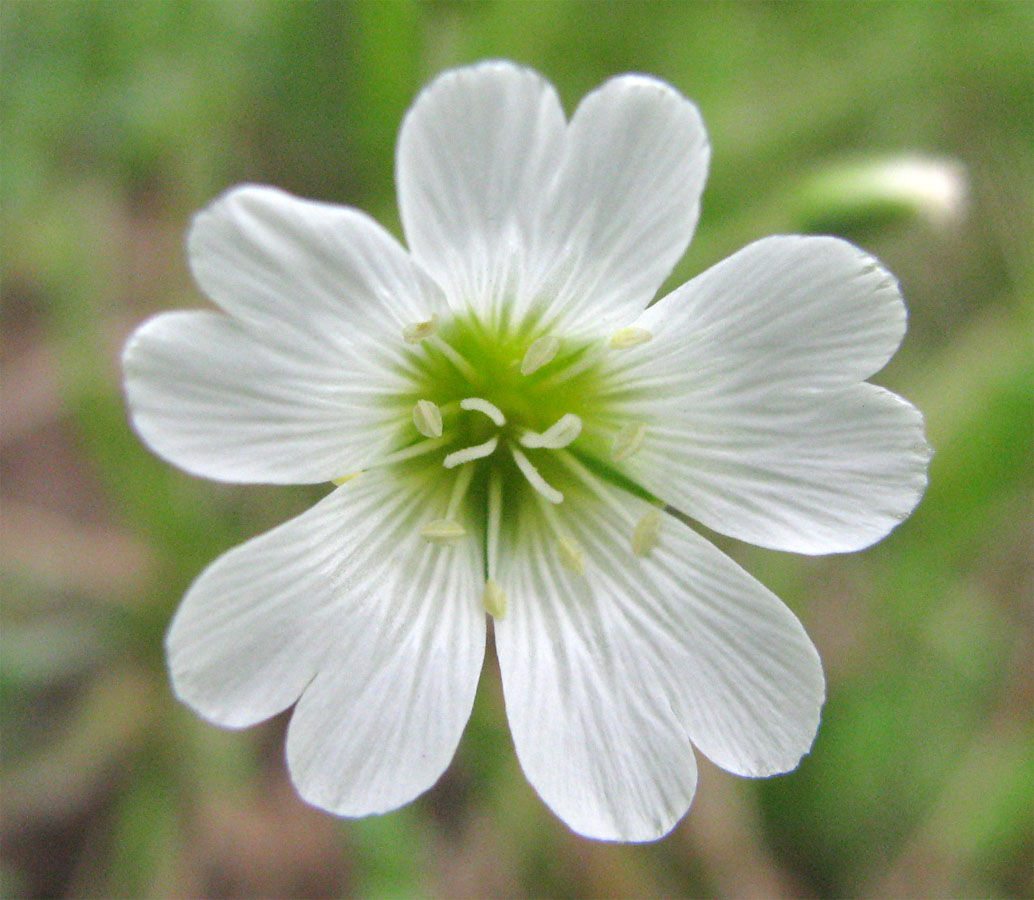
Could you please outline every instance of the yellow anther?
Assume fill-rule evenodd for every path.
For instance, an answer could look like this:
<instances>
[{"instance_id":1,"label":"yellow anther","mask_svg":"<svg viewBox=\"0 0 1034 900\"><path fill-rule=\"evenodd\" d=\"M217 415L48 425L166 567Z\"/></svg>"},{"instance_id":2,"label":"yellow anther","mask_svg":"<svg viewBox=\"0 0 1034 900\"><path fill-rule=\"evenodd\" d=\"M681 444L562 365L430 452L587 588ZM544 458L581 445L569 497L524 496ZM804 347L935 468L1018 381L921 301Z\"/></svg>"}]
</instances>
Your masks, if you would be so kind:
<instances>
[{"instance_id":1,"label":"yellow anther","mask_svg":"<svg viewBox=\"0 0 1034 900\"><path fill-rule=\"evenodd\" d=\"M433 438L441 437L443 430L443 424L440 408L430 400L419 400L412 409L412 416L414 424L419 433L426 437Z\"/></svg>"},{"instance_id":2,"label":"yellow anther","mask_svg":"<svg viewBox=\"0 0 1034 900\"><path fill-rule=\"evenodd\" d=\"M332 479L332 483L338 486L342 485L358 476L361 472L357 471Z\"/></svg>"},{"instance_id":3,"label":"yellow anther","mask_svg":"<svg viewBox=\"0 0 1034 900\"><path fill-rule=\"evenodd\" d=\"M559 555L561 562L567 569L580 576L585 574L585 564L584 555L580 546L572 539L566 535L557 535Z\"/></svg>"},{"instance_id":4,"label":"yellow anther","mask_svg":"<svg viewBox=\"0 0 1034 900\"><path fill-rule=\"evenodd\" d=\"M631 540L632 550L636 556L645 557L656 547L659 541L659 530L661 522L661 512L655 509L649 511L638 521L633 530Z\"/></svg>"},{"instance_id":5,"label":"yellow anther","mask_svg":"<svg viewBox=\"0 0 1034 900\"><path fill-rule=\"evenodd\" d=\"M530 375L553 360L559 351L561 344L559 338L547 335L537 339L530 344L521 363L520 372L526 376Z\"/></svg>"},{"instance_id":6,"label":"yellow anther","mask_svg":"<svg viewBox=\"0 0 1034 900\"><path fill-rule=\"evenodd\" d=\"M617 462L626 459L635 453L642 445L646 432L646 427L641 423L629 422L620 429L615 437L611 450L612 459Z\"/></svg>"},{"instance_id":7,"label":"yellow anther","mask_svg":"<svg viewBox=\"0 0 1034 900\"><path fill-rule=\"evenodd\" d=\"M630 326L625 328L620 329L611 336L609 343L612 348L617 349L626 349L643 344L651 340L653 336L651 332L641 327Z\"/></svg>"},{"instance_id":8,"label":"yellow anther","mask_svg":"<svg viewBox=\"0 0 1034 900\"><path fill-rule=\"evenodd\" d=\"M500 619L505 616L507 609L507 602L505 594L503 590L497 582L492 579L488 579L485 584L483 595L483 605L485 610L496 619Z\"/></svg>"},{"instance_id":9,"label":"yellow anther","mask_svg":"<svg viewBox=\"0 0 1034 900\"><path fill-rule=\"evenodd\" d=\"M427 523L421 530L421 535L426 539L434 543L452 543L461 538L466 534L464 527L453 519L438 519Z\"/></svg>"},{"instance_id":10,"label":"yellow anther","mask_svg":"<svg viewBox=\"0 0 1034 900\"><path fill-rule=\"evenodd\" d=\"M433 334L437 328L437 321L436 316L432 314L431 318L427 321L412 323L406 326L403 330L403 337L406 342L412 344L417 344Z\"/></svg>"}]
</instances>

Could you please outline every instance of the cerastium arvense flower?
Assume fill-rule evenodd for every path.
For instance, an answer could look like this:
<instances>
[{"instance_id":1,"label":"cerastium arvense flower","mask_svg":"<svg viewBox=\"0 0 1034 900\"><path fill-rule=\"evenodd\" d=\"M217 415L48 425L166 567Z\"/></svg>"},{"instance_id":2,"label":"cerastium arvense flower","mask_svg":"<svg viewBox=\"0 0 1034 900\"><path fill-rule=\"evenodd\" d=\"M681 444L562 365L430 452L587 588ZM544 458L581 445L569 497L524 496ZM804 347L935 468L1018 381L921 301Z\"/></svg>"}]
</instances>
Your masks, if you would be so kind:
<instances>
[{"instance_id":1,"label":"cerastium arvense flower","mask_svg":"<svg viewBox=\"0 0 1034 900\"><path fill-rule=\"evenodd\" d=\"M135 429L156 452L190 472L224 481L337 484L315 508L217 559L192 585L167 634L168 661L177 695L214 723L246 727L295 704L287 737L288 768L302 796L321 807L350 817L391 810L429 788L448 765L470 713L484 653L487 611L492 617L509 722L523 771L547 804L577 833L605 839L650 840L666 833L690 805L697 778L691 744L729 772L758 777L793 769L814 739L825 690L819 657L796 617L776 597L685 523L687 517L735 538L773 548L814 554L861 549L882 537L911 512L925 485L928 453L919 412L899 397L865 381L891 357L905 332L905 310L895 281L875 260L843 241L818 236L762 239L648 306L692 236L710 153L697 109L667 84L639 75L616 77L585 98L568 123L552 87L534 72L499 61L445 73L424 90L404 120L397 152L397 187L408 252L373 220L353 209L306 201L265 186L233 188L195 218L188 251L195 279L221 311L166 312L141 325L125 349L126 391Z\"/></svg>"}]
</instances>

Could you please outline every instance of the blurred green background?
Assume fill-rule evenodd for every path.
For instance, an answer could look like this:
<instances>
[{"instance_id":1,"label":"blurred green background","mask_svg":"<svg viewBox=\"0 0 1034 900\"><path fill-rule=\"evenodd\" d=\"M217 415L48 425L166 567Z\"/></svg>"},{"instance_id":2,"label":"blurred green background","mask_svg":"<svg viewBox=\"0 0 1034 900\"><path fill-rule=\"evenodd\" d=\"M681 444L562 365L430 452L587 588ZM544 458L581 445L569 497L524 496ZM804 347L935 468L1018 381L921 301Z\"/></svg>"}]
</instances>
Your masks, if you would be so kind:
<instances>
[{"instance_id":1,"label":"blurred green background","mask_svg":"<svg viewBox=\"0 0 1034 900\"><path fill-rule=\"evenodd\" d=\"M541 3L1 2L3 271L2 592L2 895L13 897L651 897L1030 897L1032 893L1032 245L1034 6L1030 3ZM395 131L416 90L437 70L492 55L534 65L556 84L568 109L607 76L632 69L660 75L699 103L713 141L713 163L698 236L670 283L681 282L753 239L778 231L834 231L876 253L900 279L910 308L910 335L880 380L924 409L935 455L928 494L914 517L864 554L816 558L770 553L724 541L721 545L782 596L804 621L827 665L829 699L817 744L796 773L762 783L736 779L700 759L700 787L692 811L671 836L653 845L621 847L579 839L552 817L521 776L504 719L497 667L490 656L471 723L452 766L435 789L407 808L381 818L343 822L303 805L285 779L281 740L286 718L237 734L203 724L169 695L160 641L188 582L217 554L305 508L324 490L223 486L188 477L150 455L128 429L119 388L118 349L134 325L155 311L205 303L189 279L182 238L189 215L235 182L270 182L305 196L364 207L397 232L392 174ZM903 209L857 189L855 170L873 160L918 154L957 161L969 186L966 204Z\"/></svg>"}]
</instances>

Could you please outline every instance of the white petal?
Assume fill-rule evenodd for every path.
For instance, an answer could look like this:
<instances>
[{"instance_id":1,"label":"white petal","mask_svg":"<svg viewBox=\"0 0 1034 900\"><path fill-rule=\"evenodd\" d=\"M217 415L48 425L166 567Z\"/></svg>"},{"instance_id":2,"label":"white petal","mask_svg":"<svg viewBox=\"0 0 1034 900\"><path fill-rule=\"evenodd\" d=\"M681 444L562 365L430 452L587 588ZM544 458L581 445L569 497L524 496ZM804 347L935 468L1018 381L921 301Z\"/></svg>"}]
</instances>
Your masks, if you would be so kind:
<instances>
[{"instance_id":1,"label":"white petal","mask_svg":"<svg viewBox=\"0 0 1034 900\"><path fill-rule=\"evenodd\" d=\"M635 323L655 335L646 349L622 354L618 360L651 382L651 389L678 396L689 385L704 382L732 389L780 391L798 386L810 389L846 385L863 380L879 370L895 352L905 332L906 312L895 279L874 259L845 241L826 237L776 236L755 242L669 294L644 313Z\"/></svg>"},{"instance_id":2,"label":"white petal","mask_svg":"<svg viewBox=\"0 0 1034 900\"><path fill-rule=\"evenodd\" d=\"M484 316L519 320L533 308L550 320L561 322L568 333L614 327L640 313L686 248L695 227L710 154L706 136L697 108L662 81L632 74L613 79L584 99L567 128L553 88L536 73L507 63L493 62L445 73L421 94L404 122L399 141L397 175L402 220L414 255L446 288L451 301L474 306Z\"/></svg>"},{"instance_id":3,"label":"white petal","mask_svg":"<svg viewBox=\"0 0 1034 900\"><path fill-rule=\"evenodd\" d=\"M469 304L484 312L508 296L524 268L544 189L556 168L565 124L559 101L551 85L535 72L506 62L494 61L445 73L422 91L404 120L398 142L396 175L400 209L407 240L415 257L446 289L451 303Z\"/></svg>"},{"instance_id":4,"label":"white petal","mask_svg":"<svg viewBox=\"0 0 1034 900\"><path fill-rule=\"evenodd\" d=\"M820 237L775 237L756 242L683 286L647 310L634 324L654 334L649 344L612 354L616 430L628 422L646 423L644 446L621 467L656 494L717 531L769 547L808 553L824 553L860 549L880 539L911 512L925 488L929 453L919 412L900 398L860 381L882 367L898 346L905 329L905 311L896 282L875 260L841 239Z\"/></svg>"},{"instance_id":5,"label":"white petal","mask_svg":"<svg viewBox=\"0 0 1034 900\"><path fill-rule=\"evenodd\" d=\"M446 546L420 537L420 525L446 514L447 491L426 497L413 490L407 516L396 525L365 535L339 584L350 603L342 618L330 623L331 643L321 668L294 710L287 737L288 763L294 783L306 801L340 815L358 816L395 809L431 787L449 764L471 711L484 654L485 616L481 603L484 566L480 542L472 537L473 525L466 521L468 536Z\"/></svg>"},{"instance_id":6,"label":"white petal","mask_svg":"<svg viewBox=\"0 0 1034 900\"><path fill-rule=\"evenodd\" d=\"M400 495L386 497L370 488L379 486L378 473L369 473L330 494L312 509L220 556L195 580L177 611L165 641L175 694L209 720L231 727L245 727L280 712L296 700L316 672L326 643L327 623L351 599L343 582L350 557L378 527L387 534L401 513Z\"/></svg>"},{"instance_id":7,"label":"white petal","mask_svg":"<svg viewBox=\"0 0 1034 900\"><path fill-rule=\"evenodd\" d=\"M383 404L405 386L400 376L379 368L371 356L343 347L331 358L308 353L304 344L276 340L266 333L253 334L246 326L222 314L206 312L171 312L154 317L141 326L128 341L123 358L127 399L134 428L155 452L192 473L231 482L301 483L326 481L361 468L389 448L404 417Z\"/></svg>"},{"instance_id":8,"label":"white petal","mask_svg":"<svg viewBox=\"0 0 1034 900\"><path fill-rule=\"evenodd\" d=\"M699 112L693 104L664 82L638 74L615 77L584 98L573 116L565 140L563 158L539 224L534 260L548 259L547 269L537 272L536 297L546 297L551 304L547 316L558 316L567 332L613 330L628 323L645 308L688 245L696 225L709 163L709 143Z\"/></svg>"},{"instance_id":9,"label":"white petal","mask_svg":"<svg viewBox=\"0 0 1034 900\"><path fill-rule=\"evenodd\" d=\"M485 624L480 602L482 563L476 541L447 548L434 547L418 535L422 521L445 510L447 491L399 483L381 472L368 472L348 482L304 515L224 555L200 576L178 611L166 641L176 694L212 721L236 727L248 725L281 711L301 696L288 733L288 761L299 791L311 802L335 812L355 815L391 809L430 787L449 763L471 708L483 656Z\"/></svg>"},{"instance_id":10,"label":"white petal","mask_svg":"<svg viewBox=\"0 0 1034 900\"><path fill-rule=\"evenodd\" d=\"M820 657L795 614L777 597L704 538L670 515L662 515L653 549L644 557L630 552L630 535L641 518L655 509L642 501L623 496L620 506L584 510L572 520L571 533L582 545L589 560L586 574L596 593L623 607L628 630L637 632L642 651L651 646L659 679L669 679L675 707L685 719L693 743L715 763L741 776L764 776L793 770L813 743L825 694Z\"/></svg>"},{"instance_id":11,"label":"white petal","mask_svg":"<svg viewBox=\"0 0 1034 900\"><path fill-rule=\"evenodd\" d=\"M625 496L612 508L578 499L559 509L564 524L586 555L584 578L555 565L556 554L546 538L533 542L522 560L498 576L511 602L506 618L496 623L496 637L510 721L522 767L545 801L578 833L610 839L645 840L662 836L686 810L692 797L696 773L687 737L715 762L738 775L767 775L792 769L812 743L825 690L818 656L795 616L775 596L679 521L664 515L655 547L644 558L631 552L634 524L653 508ZM522 539L543 533L532 524L523 525Z\"/></svg>"},{"instance_id":12,"label":"white petal","mask_svg":"<svg viewBox=\"0 0 1034 900\"><path fill-rule=\"evenodd\" d=\"M304 343L319 355L332 355L336 348L353 344L359 336L378 342L400 339L404 328L444 310L444 300L437 286L415 266L404 249L372 219L355 209L300 199L272 187L248 185L231 189L195 217L188 238L191 267L198 284L213 301L238 318L292 341Z\"/></svg>"},{"instance_id":13,"label":"white petal","mask_svg":"<svg viewBox=\"0 0 1034 900\"><path fill-rule=\"evenodd\" d=\"M716 531L766 547L815 554L857 550L873 544L909 516L925 490L930 449L925 440L920 411L898 396L867 382L831 391L796 391L774 396L745 386L737 391L706 383L692 386L681 399L639 406L640 416L648 407L650 416L643 444L634 456L621 464L623 469L655 494Z\"/></svg>"},{"instance_id":14,"label":"white petal","mask_svg":"<svg viewBox=\"0 0 1034 900\"><path fill-rule=\"evenodd\" d=\"M669 674L658 669L663 664L637 624L630 622L625 608L630 598L614 598L599 590L595 575L580 577L562 564L558 542L533 509L523 508L515 528L514 545L501 554L497 578L508 599L508 613L494 625L509 720L519 760L528 779L549 807L577 833L598 839L637 841L653 840L667 833L688 808L695 789L696 769L686 725L671 705ZM557 507L562 514L570 503Z\"/></svg>"}]
</instances>

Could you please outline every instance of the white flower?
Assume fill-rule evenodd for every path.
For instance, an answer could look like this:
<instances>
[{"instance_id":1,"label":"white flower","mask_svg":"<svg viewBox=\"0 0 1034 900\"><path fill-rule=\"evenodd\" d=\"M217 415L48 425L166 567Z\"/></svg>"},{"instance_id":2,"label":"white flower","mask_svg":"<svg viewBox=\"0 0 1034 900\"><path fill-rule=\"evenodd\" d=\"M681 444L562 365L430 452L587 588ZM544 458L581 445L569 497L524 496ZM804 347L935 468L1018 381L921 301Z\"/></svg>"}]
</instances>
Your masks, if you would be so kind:
<instances>
[{"instance_id":1,"label":"white flower","mask_svg":"<svg viewBox=\"0 0 1034 900\"><path fill-rule=\"evenodd\" d=\"M542 798L575 832L602 839L651 840L668 832L691 804L697 774L691 744L729 772L757 777L792 770L813 742L825 691L819 657L796 617L775 596L663 507L663 503L725 535L773 548L815 554L860 549L881 538L912 511L925 485L928 455L919 412L901 398L864 381L890 358L905 332L905 310L895 281L876 261L842 240L777 236L753 244L647 308L693 234L710 154L697 108L657 79L634 75L614 78L586 97L567 123L553 88L534 72L499 61L445 73L424 90L404 120L397 151L397 185L408 252L363 213L251 185L231 190L194 219L188 242L193 275L220 312L171 312L141 325L125 349L126 390L135 428L150 448L189 472L225 481L340 484L310 511L218 558L192 585L172 624L166 644L176 694L204 717L228 727L250 726L296 703L287 738L288 768L303 798L337 814L356 816L392 810L429 788L448 765L472 708L491 612L510 725L522 768Z\"/></svg>"}]
</instances>

